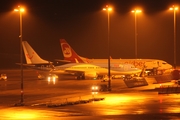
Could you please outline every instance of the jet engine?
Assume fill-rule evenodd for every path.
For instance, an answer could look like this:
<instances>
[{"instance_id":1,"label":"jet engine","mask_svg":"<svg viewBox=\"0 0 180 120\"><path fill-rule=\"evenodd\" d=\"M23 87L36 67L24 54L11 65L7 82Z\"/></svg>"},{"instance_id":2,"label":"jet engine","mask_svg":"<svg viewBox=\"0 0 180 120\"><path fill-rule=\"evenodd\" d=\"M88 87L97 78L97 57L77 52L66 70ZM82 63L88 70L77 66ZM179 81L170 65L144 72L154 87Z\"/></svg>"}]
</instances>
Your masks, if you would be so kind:
<instances>
[{"instance_id":1,"label":"jet engine","mask_svg":"<svg viewBox=\"0 0 180 120\"><path fill-rule=\"evenodd\" d=\"M96 72L91 72L93 71L89 72L86 72L84 73L85 79L96 79L98 76Z\"/></svg>"}]
</instances>

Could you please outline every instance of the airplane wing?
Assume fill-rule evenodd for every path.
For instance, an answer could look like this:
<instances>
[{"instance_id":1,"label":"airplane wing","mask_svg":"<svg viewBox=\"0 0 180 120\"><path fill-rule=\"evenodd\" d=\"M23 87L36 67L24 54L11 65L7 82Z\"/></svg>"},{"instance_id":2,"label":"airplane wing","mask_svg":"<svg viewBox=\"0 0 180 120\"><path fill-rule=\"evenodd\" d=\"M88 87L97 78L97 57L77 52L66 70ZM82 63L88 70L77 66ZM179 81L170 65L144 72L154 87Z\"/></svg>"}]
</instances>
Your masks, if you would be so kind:
<instances>
[{"instance_id":1,"label":"airplane wing","mask_svg":"<svg viewBox=\"0 0 180 120\"><path fill-rule=\"evenodd\" d=\"M68 64L67 64L55 67L55 70L51 71L54 73L59 74L71 74L79 76L83 76L84 78L88 77L95 78L100 75L107 75L108 73L108 68L104 66L107 66L107 64L102 65L88 64L74 63L70 63ZM122 63L120 67L120 65L116 66L111 66L111 75L127 75L136 74L141 72L141 69L135 68L133 65L129 64L123 64L122 66Z\"/></svg>"},{"instance_id":2,"label":"airplane wing","mask_svg":"<svg viewBox=\"0 0 180 120\"><path fill-rule=\"evenodd\" d=\"M72 60L65 60L55 59L55 61L59 62L68 63L79 63L79 61L75 58L73 61L75 62L72 62Z\"/></svg>"}]
</instances>

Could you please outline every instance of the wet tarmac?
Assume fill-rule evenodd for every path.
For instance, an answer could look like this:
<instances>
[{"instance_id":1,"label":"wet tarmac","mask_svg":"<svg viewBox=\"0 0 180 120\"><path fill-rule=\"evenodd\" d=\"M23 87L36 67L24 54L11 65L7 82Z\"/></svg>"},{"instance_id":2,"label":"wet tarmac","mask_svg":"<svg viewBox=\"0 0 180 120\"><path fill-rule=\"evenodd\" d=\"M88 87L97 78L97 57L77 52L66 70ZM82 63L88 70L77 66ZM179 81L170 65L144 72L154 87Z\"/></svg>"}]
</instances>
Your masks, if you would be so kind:
<instances>
[{"instance_id":1,"label":"wet tarmac","mask_svg":"<svg viewBox=\"0 0 180 120\"><path fill-rule=\"evenodd\" d=\"M159 94L155 88L159 86L158 84L151 84L147 86L132 88L128 88L125 84L122 79L113 79L111 83L112 83L112 91L102 91L97 94L93 95L92 94L91 86L94 85L109 84L106 82L101 82L101 80L61 80L48 82L47 80L38 80L36 72L31 70L24 70L24 94L23 98L24 102L24 106L15 106L15 104L19 103L21 98L20 75L20 70L0 70L1 73L5 73L9 76L7 81L0 80L0 120L52 120L50 119L57 120L93 120L91 119L100 120L155 120L180 119L180 94ZM101 100L95 101L91 99L97 99L99 98L104 98ZM154 80L151 78L146 78L150 81ZM84 103L79 101L86 101Z\"/></svg>"}]
</instances>

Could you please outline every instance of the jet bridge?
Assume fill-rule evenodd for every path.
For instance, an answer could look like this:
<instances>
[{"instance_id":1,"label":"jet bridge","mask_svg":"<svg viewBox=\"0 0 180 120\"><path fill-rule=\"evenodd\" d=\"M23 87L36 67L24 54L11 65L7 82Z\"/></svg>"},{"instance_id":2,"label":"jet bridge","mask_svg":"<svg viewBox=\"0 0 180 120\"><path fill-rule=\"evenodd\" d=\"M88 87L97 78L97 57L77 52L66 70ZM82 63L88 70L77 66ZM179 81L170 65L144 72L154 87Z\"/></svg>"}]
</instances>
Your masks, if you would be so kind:
<instances>
[{"instance_id":1,"label":"jet bridge","mask_svg":"<svg viewBox=\"0 0 180 120\"><path fill-rule=\"evenodd\" d=\"M145 78L143 77L134 77L130 78L125 78L124 81L127 87L130 88L142 86L147 86L148 84Z\"/></svg>"}]
</instances>

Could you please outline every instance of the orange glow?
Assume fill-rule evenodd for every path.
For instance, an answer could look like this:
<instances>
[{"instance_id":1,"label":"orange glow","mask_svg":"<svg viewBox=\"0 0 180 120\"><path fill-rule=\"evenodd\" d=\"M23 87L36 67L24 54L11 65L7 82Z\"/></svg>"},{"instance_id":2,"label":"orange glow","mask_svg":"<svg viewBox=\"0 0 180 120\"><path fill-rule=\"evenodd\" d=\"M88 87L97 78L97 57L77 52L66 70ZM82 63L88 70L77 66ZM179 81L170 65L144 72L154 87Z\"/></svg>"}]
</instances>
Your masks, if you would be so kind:
<instances>
[{"instance_id":1,"label":"orange glow","mask_svg":"<svg viewBox=\"0 0 180 120\"><path fill-rule=\"evenodd\" d=\"M178 10L178 7L175 7L173 4L173 7L169 8L169 10Z\"/></svg>"},{"instance_id":2,"label":"orange glow","mask_svg":"<svg viewBox=\"0 0 180 120\"><path fill-rule=\"evenodd\" d=\"M120 105L125 106L127 104L129 106L134 105L134 102L141 104L144 104L145 100L143 99L147 99L145 97L141 96L136 96L122 95L121 97L116 95L111 95L111 96L109 95L103 102L102 100L103 105L109 106L109 105L113 107L114 106ZM110 110L106 109L101 111L103 115L104 114L109 115L114 115L125 114L128 112L125 110L120 109L116 110ZM145 110L141 109L137 109L136 112L137 114L141 114L145 113Z\"/></svg>"},{"instance_id":3,"label":"orange glow","mask_svg":"<svg viewBox=\"0 0 180 120\"><path fill-rule=\"evenodd\" d=\"M112 11L112 8L107 5L106 6L106 7L102 9L106 11L107 10L108 11Z\"/></svg>"},{"instance_id":4,"label":"orange glow","mask_svg":"<svg viewBox=\"0 0 180 120\"><path fill-rule=\"evenodd\" d=\"M24 8L21 8L20 11L23 12L24 12Z\"/></svg>"},{"instance_id":5,"label":"orange glow","mask_svg":"<svg viewBox=\"0 0 180 120\"><path fill-rule=\"evenodd\" d=\"M19 109L21 110L17 109L16 110L12 109L14 110L9 109L5 110L2 111L4 117L10 119L17 119L15 120L24 119L40 119L42 115L39 111L27 109L23 108L25 109Z\"/></svg>"},{"instance_id":6,"label":"orange glow","mask_svg":"<svg viewBox=\"0 0 180 120\"><path fill-rule=\"evenodd\" d=\"M137 9L131 11L134 13L138 13L143 11L140 10L135 10Z\"/></svg>"},{"instance_id":7,"label":"orange glow","mask_svg":"<svg viewBox=\"0 0 180 120\"><path fill-rule=\"evenodd\" d=\"M14 11L20 11L18 9L14 9Z\"/></svg>"},{"instance_id":8,"label":"orange glow","mask_svg":"<svg viewBox=\"0 0 180 120\"><path fill-rule=\"evenodd\" d=\"M19 11L20 12L24 12L25 10L25 9L19 6L17 7L19 8L13 10L17 12Z\"/></svg>"}]
</instances>

